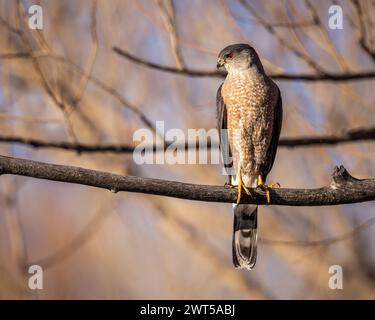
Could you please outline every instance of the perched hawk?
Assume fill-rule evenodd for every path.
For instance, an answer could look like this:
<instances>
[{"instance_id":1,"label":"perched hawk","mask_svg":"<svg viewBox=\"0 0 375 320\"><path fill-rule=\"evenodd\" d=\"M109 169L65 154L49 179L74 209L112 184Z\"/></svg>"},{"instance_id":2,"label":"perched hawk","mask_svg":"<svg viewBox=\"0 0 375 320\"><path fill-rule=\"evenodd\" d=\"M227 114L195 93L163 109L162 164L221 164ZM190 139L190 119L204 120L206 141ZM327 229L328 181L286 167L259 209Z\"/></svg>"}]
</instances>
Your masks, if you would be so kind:
<instances>
[{"instance_id":1,"label":"perched hawk","mask_svg":"<svg viewBox=\"0 0 375 320\"><path fill-rule=\"evenodd\" d=\"M237 204L234 204L234 225L232 246L234 267L252 269L256 263L257 245L257 205L240 204L241 192L244 191L249 194L248 188L257 188L266 192L268 203L270 199L270 189L279 184L265 185L266 178L274 163L282 122L282 102L279 88L266 74L255 50L247 44L235 44L226 47L220 52L217 62L218 68L224 66L228 73L225 80L219 88L217 94L217 112L218 128L221 138L221 146L224 158L229 158L223 145L229 145L229 155L231 159L229 178L230 185L235 186L238 190Z\"/></svg>"}]
</instances>

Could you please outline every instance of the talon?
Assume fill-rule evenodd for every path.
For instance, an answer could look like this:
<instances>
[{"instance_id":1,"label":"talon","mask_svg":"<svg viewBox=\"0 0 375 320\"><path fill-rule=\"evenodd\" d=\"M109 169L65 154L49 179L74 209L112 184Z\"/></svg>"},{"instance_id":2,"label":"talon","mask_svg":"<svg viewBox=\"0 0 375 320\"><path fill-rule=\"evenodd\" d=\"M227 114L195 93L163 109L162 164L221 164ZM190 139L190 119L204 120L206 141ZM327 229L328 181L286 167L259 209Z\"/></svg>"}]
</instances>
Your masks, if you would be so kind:
<instances>
[{"instance_id":1,"label":"talon","mask_svg":"<svg viewBox=\"0 0 375 320\"><path fill-rule=\"evenodd\" d=\"M240 175L238 176L240 176L239 181L237 187L238 192L237 199L237 204L241 203L240 202L241 196L242 191L245 191L246 194L251 196L251 194L249 190L244 184Z\"/></svg>"},{"instance_id":2,"label":"talon","mask_svg":"<svg viewBox=\"0 0 375 320\"><path fill-rule=\"evenodd\" d=\"M242 189L241 191L241 183L239 183L237 187L238 189L237 201L236 202L238 205L240 202Z\"/></svg>"},{"instance_id":3,"label":"talon","mask_svg":"<svg viewBox=\"0 0 375 320\"><path fill-rule=\"evenodd\" d=\"M227 182L229 181L225 182L224 187L233 188L237 188L237 186L233 185L229 182Z\"/></svg>"},{"instance_id":4,"label":"talon","mask_svg":"<svg viewBox=\"0 0 375 320\"><path fill-rule=\"evenodd\" d=\"M268 186L271 188L280 188L281 187L280 183L276 182L277 183L273 183Z\"/></svg>"},{"instance_id":5,"label":"talon","mask_svg":"<svg viewBox=\"0 0 375 320\"><path fill-rule=\"evenodd\" d=\"M258 179L258 185L256 188L256 190L260 190L265 192L266 196L267 204L270 204L270 191L274 188L280 188L280 184L278 182L274 183L273 183L269 185L264 184L262 177L259 174Z\"/></svg>"},{"instance_id":6,"label":"talon","mask_svg":"<svg viewBox=\"0 0 375 320\"><path fill-rule=\"evenodd\" d=\"M248 188L243 184L242 187L248 196L249 195L251 194Z\"/></svg>"},{"instance_id":7,"label":"talon","mask_svg":"<svg viewBox=\"0 0 375 320\"><path fill-rule=\"evenodd\" d=\"M267 204L270 204L270 191L268 189L264 192L266 193Z\"/></svg>"}]
</instances>

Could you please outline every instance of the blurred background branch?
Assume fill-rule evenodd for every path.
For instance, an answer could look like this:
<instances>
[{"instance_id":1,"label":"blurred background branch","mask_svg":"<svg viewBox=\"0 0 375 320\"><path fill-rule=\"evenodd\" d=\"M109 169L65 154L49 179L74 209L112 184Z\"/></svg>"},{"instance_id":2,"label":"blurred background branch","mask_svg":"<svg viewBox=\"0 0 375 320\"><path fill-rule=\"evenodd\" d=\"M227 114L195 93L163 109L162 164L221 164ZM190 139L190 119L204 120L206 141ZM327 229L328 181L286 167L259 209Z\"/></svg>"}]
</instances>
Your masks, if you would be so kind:
<instances>
[{"instance_id":1,"label":"blurred background branch","mask_svg":"<svg viewBox=\"0 0 375 320\"><path fill-rule=\"evenodd\" d=\"M15 143L25 145L34 148L43 148L60 149L68 151L73 151L79 153L113 153L117 154L128 153L134 153L135 147L129 144L115 144L97 145L91 144L73 143L61 141L54 142L24 137L10 136L4 136L0 135L0 143ZM281 138L279 142L279 147L296 147L319 146L329 146L344 143L375 140L375 127L368 128L357 128L344 131L338 134L312 137ZM174 147L178 149L182 147L186 150L190 149L205 148L209 149L213 147L218 149L218 143L212 142L208 139L207 146L200 146L198 140L195 144L187 143L184 145L178 145L174 144ZM157 150L156 144L145 148L152 149L155 153ZM164 151L167 151L171 143L165 142Z\"/></svg>"},{"instance_id":2,"label":"blurred background branch","mask_svg":"<svg viewBox=\"0 0 375 320\"><path fill-rule=\"evenodd\" d=\"M268 75L275 80L298 81L341 81L364 80L375 78L375 71L370 70L368 71L335 73L331 72L321 71L315 74L305 73L296 74L282 73L269 73ZM225 77L225 72L214 70L208 70L192 69L184 67L182 68L176 68L157 64L137 57L118 47L114 47L113 50L118 54L137 64L153 69L161 71L193 77L216 77L221 78Z\"/></svg>"}]
</instances>

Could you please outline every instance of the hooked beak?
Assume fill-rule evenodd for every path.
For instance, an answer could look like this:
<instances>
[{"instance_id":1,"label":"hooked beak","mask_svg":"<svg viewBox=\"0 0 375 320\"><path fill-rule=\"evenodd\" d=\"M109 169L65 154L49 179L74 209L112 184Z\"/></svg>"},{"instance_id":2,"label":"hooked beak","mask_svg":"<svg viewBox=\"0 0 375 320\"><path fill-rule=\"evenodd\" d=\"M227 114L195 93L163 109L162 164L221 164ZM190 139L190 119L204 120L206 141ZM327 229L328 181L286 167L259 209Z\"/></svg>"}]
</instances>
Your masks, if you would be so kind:
<instances>
[{"instance_id":1,"label":"hooked beak","mask_svg":"<svg viewBox=\"0 0 375 320\"><path fill-rule=\"evenodd\" d=\"M224 66L225 61L223 60L225 59L219 58L218 57L217 64L217 69L219 69Z\"/></svg>"}]
</instances>

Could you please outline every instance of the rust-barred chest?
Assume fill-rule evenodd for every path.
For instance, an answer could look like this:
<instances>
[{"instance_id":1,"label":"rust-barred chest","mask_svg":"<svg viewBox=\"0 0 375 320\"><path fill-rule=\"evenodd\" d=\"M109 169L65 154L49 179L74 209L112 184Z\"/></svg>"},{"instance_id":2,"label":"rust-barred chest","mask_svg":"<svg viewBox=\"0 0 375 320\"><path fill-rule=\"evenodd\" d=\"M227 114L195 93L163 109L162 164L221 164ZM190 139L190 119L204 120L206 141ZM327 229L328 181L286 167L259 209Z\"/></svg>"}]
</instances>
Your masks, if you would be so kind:
<instances>
[{"instance_id":1,"label":"rust-barred chest","mask_svg":"<svg viewBox=\"0 0 375 320\"><path fill-rule=\"evenodd\" d=\"M267 118L272 117L272 106L274 106L277 98L277 87L272 82L272 81L260 75L256 75L249 73L245 73L241 74L229 74L223 84L222 91L222 96L228 112L228 125L233 128L238 127L240 122L247 125L254 124L259 121L263 122L267 122Z\"/></svg>"}]
</instances>

